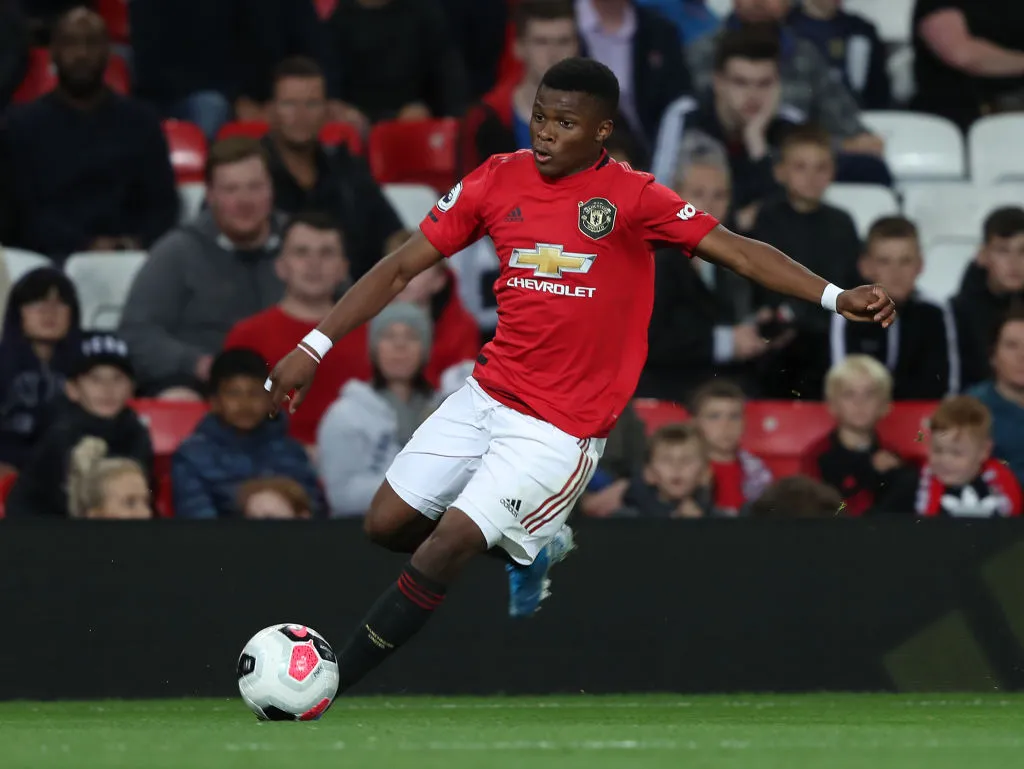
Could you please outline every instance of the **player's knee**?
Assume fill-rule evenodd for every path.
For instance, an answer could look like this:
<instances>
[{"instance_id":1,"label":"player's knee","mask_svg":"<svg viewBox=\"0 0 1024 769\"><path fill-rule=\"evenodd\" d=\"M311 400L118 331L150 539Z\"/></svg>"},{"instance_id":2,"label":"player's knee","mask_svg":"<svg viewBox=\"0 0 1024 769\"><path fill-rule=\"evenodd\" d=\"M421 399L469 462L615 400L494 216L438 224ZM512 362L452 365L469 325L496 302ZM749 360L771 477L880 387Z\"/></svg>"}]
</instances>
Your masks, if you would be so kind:
<instances>
[{"instance_id":1,"label":"player's knee","mask_svg":"<svg viewBox=\"0 0 1024 769\"><path fill-rule=\"evenodd\" d=\"M387 517L372 509L365 516L363 523L363 530L365 535L375 544L386 548L390 547L395 535L394 528L387 519Z\"/></svg>"},{"instance_id":2,"label":"player's knee","mask_svg":"<svg viewBox=\"0 0 1024 769\"><path fill-rule=\"evenodd\" d=\"M487 550L487 542L479 528L465 515L452 515L450 511L437 528L416 551L412 560L413 565L429 576L443 580L453 579L470 558Z\"/></svg>"}]
</instances>

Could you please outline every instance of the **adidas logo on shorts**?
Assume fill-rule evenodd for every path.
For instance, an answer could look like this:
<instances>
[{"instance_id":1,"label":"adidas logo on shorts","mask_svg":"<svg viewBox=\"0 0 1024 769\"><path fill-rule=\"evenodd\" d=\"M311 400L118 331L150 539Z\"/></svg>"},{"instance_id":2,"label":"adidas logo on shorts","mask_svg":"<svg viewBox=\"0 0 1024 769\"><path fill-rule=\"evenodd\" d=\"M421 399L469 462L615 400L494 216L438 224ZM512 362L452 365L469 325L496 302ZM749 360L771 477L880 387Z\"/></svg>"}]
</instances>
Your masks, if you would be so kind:
<instances>
[{"instance_id":1,"label":"adidas logo on shorts","mask_svg":"<svg viewBox=\"0 0 1024 769\"><path fill-rule=\"evenodd\" d=\"M521 500L517 499L504 498L499 501L513 516L517 518L521 510Z\"/></svg>"}]
</instances>

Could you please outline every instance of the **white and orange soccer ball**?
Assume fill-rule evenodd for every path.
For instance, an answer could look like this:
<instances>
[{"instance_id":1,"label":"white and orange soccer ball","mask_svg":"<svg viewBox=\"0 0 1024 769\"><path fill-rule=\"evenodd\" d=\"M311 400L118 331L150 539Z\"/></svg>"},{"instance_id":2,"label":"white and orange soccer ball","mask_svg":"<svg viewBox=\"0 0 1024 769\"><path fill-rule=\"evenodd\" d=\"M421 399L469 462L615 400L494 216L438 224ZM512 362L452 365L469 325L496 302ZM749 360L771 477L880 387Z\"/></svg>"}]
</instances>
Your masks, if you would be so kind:
<instances>
[{"instance_id":1,"label":"white and orange soccer ball","mask_svg":"<svg viewBox=\"0 0 1024 769\"><path fill-rule=\"evenodd\" d=\"M242 699L260 720L310 721L318 719L328 709L337 693L339 682L339 674L336 656L326 640L318 632L299 624L279 624L262 629L246 644L239 658L237 671L239 688Z\"/></svg>"}]
</instances>

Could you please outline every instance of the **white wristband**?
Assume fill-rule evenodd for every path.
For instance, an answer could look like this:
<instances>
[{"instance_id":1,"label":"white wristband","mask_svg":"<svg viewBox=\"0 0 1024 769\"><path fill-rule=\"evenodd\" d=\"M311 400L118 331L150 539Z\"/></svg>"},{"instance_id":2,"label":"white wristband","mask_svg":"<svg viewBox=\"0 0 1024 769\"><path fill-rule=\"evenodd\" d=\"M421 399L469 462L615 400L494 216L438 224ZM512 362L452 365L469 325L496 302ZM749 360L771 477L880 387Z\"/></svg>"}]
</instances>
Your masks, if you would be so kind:
<instances>
[{"instance_id":1,"label":"white wristband","mask_svg":"<svg viewBox=\"0 0 1024 769\"><path fill-rule=\"evenodd\" d=\"M321 359L329 352L333 345L329 337L318 330L314 329L303 338L301 344L303 344L316 353Z\"/></svg>"},{"instance_id":2,"label":"white wristband","mask_svg":"<svg viewBox=\"0 0 1024 769\"><path fill-rule=\"evenodd\" d=\"M837 301L838 297L844 290L833 284L829 283L824 290L821 299L821 306L825 309L831 312L837 312Z\"/></svg>"}]
</instances>

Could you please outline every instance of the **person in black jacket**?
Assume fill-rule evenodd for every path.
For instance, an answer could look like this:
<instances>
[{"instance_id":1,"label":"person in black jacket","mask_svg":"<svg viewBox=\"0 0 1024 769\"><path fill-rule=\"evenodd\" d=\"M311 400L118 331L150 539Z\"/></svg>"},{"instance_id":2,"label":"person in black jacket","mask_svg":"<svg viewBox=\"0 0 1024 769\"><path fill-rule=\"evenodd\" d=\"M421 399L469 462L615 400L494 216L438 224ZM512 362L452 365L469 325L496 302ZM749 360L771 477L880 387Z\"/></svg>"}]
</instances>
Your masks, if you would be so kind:
<instances>
[{"instance_id":1,"label":"person in black jacket","mask_svg":"<svg viewBox=\"0 0 1024 769\"><path fill-rule=\"evenodd\" d=\"M26 73L28 62L29 34L27 25L16 4L8 0L0 0L0 114L6 108Z\"/></svg>"},{"instance_id":2,"label":"person in black jacket","mask_svg":"<svg viewBox=\"0 0 1024 769\"><path fill-rule=\"evenodd\" d=\"M68 484L73 452L86 437L104 441L107 456L133 459L152 477L154 454L149 432L127 403L133 391L133 371L125 342L111 334L92 334L83 339L80 352L66 385L67 401L19 474L6 503L8 517L54 516L65 517L69 516Z\"/></svg>"}]
</instances>

